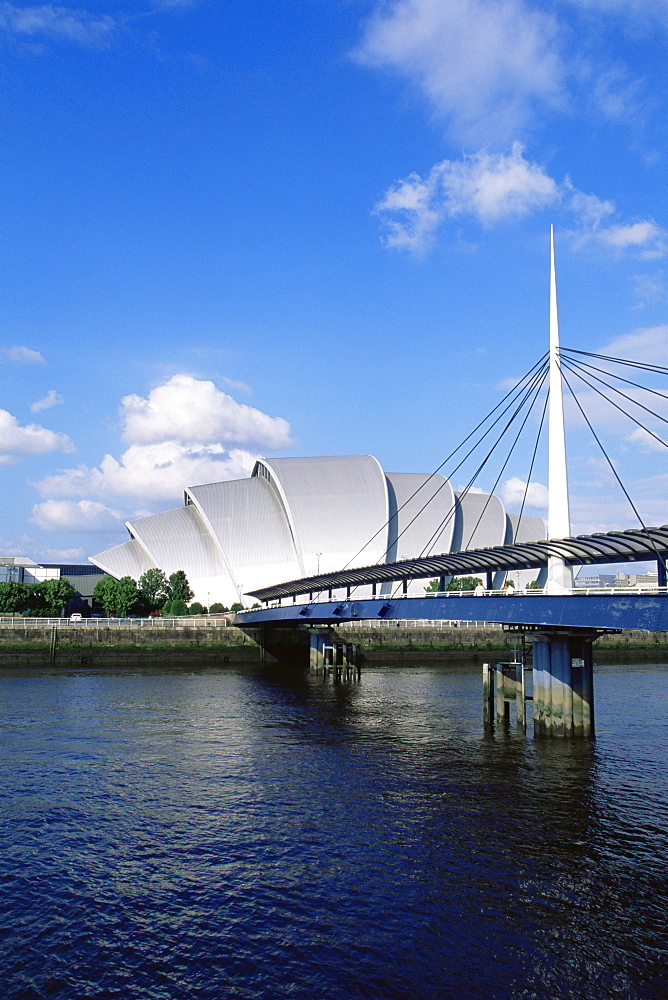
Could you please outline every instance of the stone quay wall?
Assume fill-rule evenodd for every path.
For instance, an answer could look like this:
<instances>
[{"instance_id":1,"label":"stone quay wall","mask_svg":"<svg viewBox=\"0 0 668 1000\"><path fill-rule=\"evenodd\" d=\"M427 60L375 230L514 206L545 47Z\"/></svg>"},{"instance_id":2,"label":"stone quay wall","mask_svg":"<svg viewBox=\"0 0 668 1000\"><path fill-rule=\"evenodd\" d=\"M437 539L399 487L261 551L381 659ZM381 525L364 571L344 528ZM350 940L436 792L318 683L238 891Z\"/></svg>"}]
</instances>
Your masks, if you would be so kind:
<instances>
[{"instance_id":1,"label":"stone quay wall","mask_svg":"<svg viewBox=\"0 0 668 1000\"><path fill-rule=\"evenodd\" d=\"M186 658L216 663L261 662L260 628L244 630L231 626L225 628L202 625L167 628L147 625L109 625L101 621L99 625L78 626L71 623L55 626L55 662L64 665L115 663L178 662ZM521 648L522 640L519 633L506 633L497 626L462 627L447 625L408 625L403 622L395 627L388 623L382 627L354 623L337 625L337 636L342 640L358 644L367 663L379 663L391 659L396 662L442 658L481 661L492 659L512 659ZM15 625L0 625L0 666L48 664L51 660L54 625ZM600 637L594 645L596 662L623 662L628 659L662 662L668 659L668 633L650 633L637 630ZM527 639L526 652L530 657L531 643Z\"/></svg>"}]
</instances>

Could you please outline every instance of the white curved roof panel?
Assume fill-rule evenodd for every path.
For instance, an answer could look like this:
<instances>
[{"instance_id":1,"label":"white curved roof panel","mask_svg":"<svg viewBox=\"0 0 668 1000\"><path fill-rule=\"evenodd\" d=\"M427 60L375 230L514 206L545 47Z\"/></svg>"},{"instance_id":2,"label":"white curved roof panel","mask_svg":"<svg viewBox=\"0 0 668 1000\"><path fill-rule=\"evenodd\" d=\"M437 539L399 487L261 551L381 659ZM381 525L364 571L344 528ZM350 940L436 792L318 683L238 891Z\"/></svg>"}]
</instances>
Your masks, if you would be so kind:
<instances>
[{"instance_id":1,"label":"white curved roof panel","mask_svg":"<svg viewBox=\"0 0 668 1000\"><path fill-rule=\"evenodd\" d=\"M283 501L305 574L353 565L358 566L385 559L387 549L388 497L385 476L377 459L367 455L305 458L282 458L258 461L255 474L265 475L262 469L269 471L274 486Z\"/></svg>"},{"instance_id":2,"label":"white curved roof panel","mask_svg":"<svg viewBox=\"0 0 668 1000\"><path fill-rule=\"evenodd\" d=\"M126 575L138 580L146 570L158 567L157 563L153 562L138 542L133 539L124 543L117 545L89 558L89 562L101 569L117 580Z\"/></svg>"},{"instance_id":3,"label":"white curved roof panel","mask_svg":"<svg viewBox=\"0 0 668 1000\"><path fill-rule=\"evenodd\" d=\"M127 524L128 529L167 576L178 570L184 570L189 580L196 577L207 577L219 575L223 568L217 549L195 506L185 506L176 509L138 519Z\"/></svg>"},{"instance_id":4,"label":"white curved roof panel","mask_svg":"<svg viewBox=\"0 0 668 1000\"><path fill-rule=\"evenodd\" d=\"M187 488L186 495L198 509L203 521L220 548L222 557L241 592L300 575L301 571L291 531L281 502L276 492L265 478L255 477L249 479L230 481Z\"/></svg>"},{"instance_id":5,"label":"white curved roof panel","mask_svg":"<svg viewBox=\"0 0 668 1000\"><path fill-rule=\"evenodd\" d=\"M512 535L508 542L512 543L531 542L543 540L547 538L547 529L545 521L541 518L528 516L523 514L521 520L518 514L508 512L507 516L510 523Z\"/></svg>"},{"instance_id":6,"label":"white curved roof panel","mask_svg":"<svg viewBox=\"0 0 668 1000\"><path fill-rule=\"evenodd\" d=\"M390 514L388 554L388 562L414 557L423 554L450 552L455 523L456 510L454 491L446 478L440 475L433 475L406 473L387 473Z\"/></svg>"},{"instance_id":7,"label":"white curved roof panel","mask_svg":"<svg viewBox=\"0 0 668 1000\"><path fill-rule=\"evenodd\" d=\"M451 551L465 551L473 549L495 546L504 544L506 533L506 513L503 505L497 496L470 491L462 494L457 493L457 513Z\"/></svg>"}]
</instances>

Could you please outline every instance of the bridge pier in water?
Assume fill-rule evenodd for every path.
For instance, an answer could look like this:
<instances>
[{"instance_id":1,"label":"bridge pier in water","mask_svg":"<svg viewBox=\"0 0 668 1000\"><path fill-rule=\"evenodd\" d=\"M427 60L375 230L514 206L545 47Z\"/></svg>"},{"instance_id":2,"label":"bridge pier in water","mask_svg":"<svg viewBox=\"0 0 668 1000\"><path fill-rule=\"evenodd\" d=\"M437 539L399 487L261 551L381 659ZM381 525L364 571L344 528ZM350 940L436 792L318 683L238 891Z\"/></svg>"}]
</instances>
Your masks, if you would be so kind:
<instances>
[{"instance_id":1,"label":"bridge pier in water","mask_svg":"<svg viewBox=\"0 0 668 1000\"><path fill-rule=\"evenodd\" d=\"M571 737L594 737L593 656L592 643L599 633L583 632L577 633L536 633L532 635L533 653L533 694L534 736Z\"/></svg>"},{"instance_id":2,"label":"bridge pier in water","mask_svg":"<svg viewBox=\"0 0 668 1000\"><path fill-rule=\"evenodd\" d=\"M528 698L525 691L525 662L500 662L493 665L483 663L483 711L485 724L509 722L511 705L515 703L517 725L524 728L526 724L526 701L532 701L533 708L534 737L592 738L595 734L593 684L593 642L600 633L597 629L574 630L537 630L531 634L533 653L533 693Z\"/></svg>"},{"instance_id":3,"label":"bridge pier in water","mask_svg":"<svg viewBox=\"0 0 668 1000\"><path fill-rule=\"evenodd\" d=\"M310 669L325 673L331 672L338 676L355 672L359 675L361 659L359 644L343 641L333 630L310 630Z\"/></svg>"}]
</instances>

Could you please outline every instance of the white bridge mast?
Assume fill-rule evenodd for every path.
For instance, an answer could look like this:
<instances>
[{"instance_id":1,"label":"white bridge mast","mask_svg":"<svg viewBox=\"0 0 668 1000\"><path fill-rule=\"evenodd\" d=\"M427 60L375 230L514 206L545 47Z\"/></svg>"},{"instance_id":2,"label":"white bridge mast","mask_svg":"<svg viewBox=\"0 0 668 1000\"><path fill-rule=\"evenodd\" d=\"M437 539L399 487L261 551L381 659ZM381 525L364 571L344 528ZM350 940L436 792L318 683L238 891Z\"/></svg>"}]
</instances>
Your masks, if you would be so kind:
<instances>
[{"instance_id":1,"label":"white bridge mast","mask_svg":"<svg viewBox=\"0 0 668 1000\"><path fill-rule=\"evenodd\" d=\"M551 225L550 234L550 342L549 367L548 475L548 539L565 538L571 535L564 422L562 377L559 366L559 337L554 246L554 229ZM548 560L547 593L558 593L571 590L573 585L573 572L571 567L566 565L561 557L550 556Z\"/></svg>"}]
</instances>

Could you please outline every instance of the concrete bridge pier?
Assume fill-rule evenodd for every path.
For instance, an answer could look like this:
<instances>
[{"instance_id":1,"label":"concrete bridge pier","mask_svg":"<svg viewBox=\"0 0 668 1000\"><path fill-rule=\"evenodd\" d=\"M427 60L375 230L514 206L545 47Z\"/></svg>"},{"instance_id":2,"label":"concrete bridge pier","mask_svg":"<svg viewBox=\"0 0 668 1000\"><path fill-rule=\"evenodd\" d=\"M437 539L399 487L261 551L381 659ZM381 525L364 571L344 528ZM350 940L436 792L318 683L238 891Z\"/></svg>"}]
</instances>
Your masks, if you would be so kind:
<instances>
[{"instance_id":1,"label":"concrete bridge pier","mask_svg":"<svg viewBox=\"0 0 668 1000\"><path fill-rule=\"evenodd\" d=\"M359 644L344 641L334 632L330 630L314 630L310 630L310 655L309 659L310 669L325 673L330 672L338 676L356 671L359 675L361 661Z\"/></svg>"},{"instance_id":2,"label":"concrete bridge pier","mask_svg":"<svg viewBox=\"0 0 668 1000\"><path fill-rule=\"evenodd\" d=\"M526 722L525 703L524 662L515 660L494 663L483 663L483 715L485 726L492 726L511 722L511 705L515 705L517 726L524 730Z\"/></svg>"},{"instance_id":3,"label":"concrete bridge pier","mask_svg":"<svg viewBox=\"0 0 668 1000\"><path fill-rule=\"evenodd\" d=\"M582 737L589 738L594 736L593 659L592 646L599 633L594 630L581 630L577 632L556 631L536 632L531 636L533 647L533 699L534 735L542 737Z\"/></svg>"}]
</instances>

